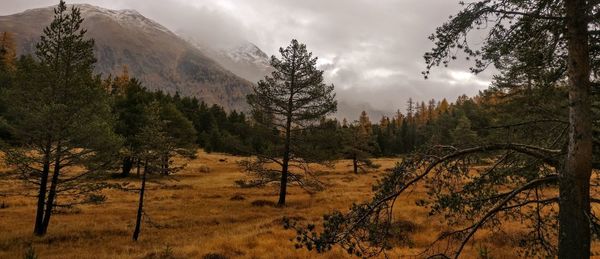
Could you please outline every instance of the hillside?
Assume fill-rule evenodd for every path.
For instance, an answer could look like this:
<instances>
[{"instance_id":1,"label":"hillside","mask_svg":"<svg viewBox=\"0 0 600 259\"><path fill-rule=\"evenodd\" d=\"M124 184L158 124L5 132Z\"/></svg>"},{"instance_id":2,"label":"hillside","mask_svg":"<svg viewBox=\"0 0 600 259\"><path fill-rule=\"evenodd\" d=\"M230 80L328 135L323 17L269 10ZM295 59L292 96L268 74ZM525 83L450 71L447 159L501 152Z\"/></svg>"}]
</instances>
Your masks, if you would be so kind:
<instances>
[{"instance_id":1,"label":"hillside","mask_svg":"<svg viewBox=\"0 0 600 259\"><path fill-rule=\"evenodd\" d=\"M87 37L95 39L97 60L96 72L106 75L119 73L123 65L127 65L131 75L140 79L147 88L154 90L158 89L171 93L177 92L186 96L195 96L209 103L217 103L228 109L246 109L245 96L250 92L251 82L240 77L231 72L197 48L179 37L166 28L133 10L124 10L116 11L85 4L79 6L85 20L83 25L88 31ZM15 34L18 55L32 53L44 26L50 23L52 16L52 7L46 8L32 9L21 13L5 16L0 16L0 31L9 31Z\"/></svg>"},{"instance_id":2,"label":"hillside","mask_svg":"<svg viewBox=\"0 0 600 259\"><path fill-rule=\"evenodd\" d=\"M264 76L270 73L272 69L269 56L251 42L246 41L224 44L220 44L217 46L213 46L212 44L197 38L188 36L182 31L181 36L191 44L199 49L208 56L220 64L220 65L239 76L252 82L256 82L264 78Z\"/></svg>"}]
</instances>

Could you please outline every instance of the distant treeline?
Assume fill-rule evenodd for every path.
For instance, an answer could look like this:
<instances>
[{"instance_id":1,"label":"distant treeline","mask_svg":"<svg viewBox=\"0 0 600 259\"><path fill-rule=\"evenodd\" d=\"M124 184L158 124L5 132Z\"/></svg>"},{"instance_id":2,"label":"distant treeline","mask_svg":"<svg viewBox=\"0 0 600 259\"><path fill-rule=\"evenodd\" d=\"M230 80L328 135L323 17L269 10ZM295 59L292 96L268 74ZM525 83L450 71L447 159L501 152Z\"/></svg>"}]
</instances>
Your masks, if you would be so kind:
<instances>
[{"instance_id":1,"label":"distant treeline","mask_svg":"<svg viewBox=\"0 0 600 259\"><path fill-rule=\"evenodd\" d=\"M423 102L419 104L411 99L407 100L407 110L404 112L398 111L393 117L383 116L377 120L372 120L366 112L357 115L357 120L344 119L340 120L333 118L323 119L318 128L331 131L347 128L351 125L361 125L371 137L375 145L371 152L373 156L383 157L407 154L425 145L436 144L447 145L459 142L473 141L488 134L486 129L490 124L489 112L484 108L483 97L479 96L472 98L462 95L454 102L449 102L445 99L438 102L432 99L427 103ZM143 87L137 79L129 79L123 90L124 94L114 94L116 107L126 107L137 102L149 103L155 100L165 104L173 105L192 124L196 134L195 143L207 152L220 152L238 155L248 155L265 148L272 139L265 135L265 129L257 126L253 115L234 110L229 112L217 104L210 105L194 97L181 96L177 93L172 95L159 91L151 91ZM328 145L342 147L342 143ZM274 130L266 133L278 134ZM332 134L322 131L318 134ZM343 141L338 138L329 141Z\"/></svg>"},{"instance_id":2,"label":"distant treeline","mask_svg":"<svg viewBox=\"0 0 600 259\"><path fill-rule=\"evenodd\" d=\"M193 127L193 138L186 138L190 144L196 144L208 152L221 152L239 155L248 155L265 149L274 138L267 136L271 133L278 134L275 130L270 131L256 125L254 115L234 110L229 112L217 104L210 105L195 97L181 96L177 93L173 95L160 91L151 91L145 88L141 82L129 76L126 65L122 73L102 80L102 84L110 96L114 115L118 118L116 130L119 135L126 136L134 134L143 124L144 107L155 101L172 108L172 115L182 120L179 125L171 125L171 127L183 127L190 123ZM357 115L358 121L351 118L340 121L335 118L321 120L322 128L339 130L352 124L359 124L366 128L375 145L370 149L373 156L393 156L409 153L426 144L448 144L467 138L473 139L487 132L483 129L489 125L489 118L481 107L482 97L470 98L464 95L452 103L444 99L440 101L416 102L409 98L407 108L405 112L398 111L393 117L384 116L373 122L366 112ZM14 44L10 33L4 33L0 41L5 51L4 69L0 78L4 88L16 77L11 74L18 73L19 61L14 55ZM0 136L9 143L11 138L8 128L0 126ZM0 113L6 108L0 106ZM28 61L19 62L24 66ZM331 147L337 143L329 143ZM338 147L343 145L339 142Z\"/></svg>"},{"instance_id":3,"label":"distant treeline","mask_svg":"<svg viewBox=\"0 0 600 259\"><path fill-rule=\"evenodd\" d=\"M398 112L392 117L383 116L377 124L373 125L373 134L380 149L375 155L380 156L390 156L409 153L425 145L449 145L454 143L474 141L480 136L485 136L487 133L485 129L490 124L490 118L487 114L483 96L472 98L462 95L453 104L444 99L440 103L432 99L427 103L423 102L419 104L410 99L407 103L407 109L405 113Z\"/></svg>"},{"instance_id":4,"label":"distant treeline","mask_svg":"<svg viewBox=\"0 0 600 259\"><path fill-rule=\"evenodd\" d=\"M490 116L485 107L483 93L473 98L462 95L454 102L432 100L419 103L409 98L405 112L398 111L393 117L383 116L378 120L373 121L365 111L357 115L357 120L342 119L341 121L335 118L322 119L317 128L324 129L319 134L331 135L334 131L358 125L365 128L375 144L371 150L372 156L381 157L407 154L425 145L435 144L446 145L458 142L472 141L487 134L486 128L490 123ZM194 143L207 152L220 152L238 155L250 155L265 149L274 138L265 135L278 134L274 128L270 130L256 124L256 116L235 110L227 112L223 107L216 104L209 105L195 97L182 96L177 93L173 95L159 91L149 91L136 78L129 78L125 67L123 73L113 79L110 77L103 82L115 100L115 110L132 109L130 114L121 114L122 120L132 121L143 112L134 108L137 106L157 101L165 105L172 105L192 124L195 131ZM343 147L342 138L329 139L329 146ZM122 132L126 131L121 124Z\"/></svg>"},{"instance_id":5,"label":"distant treeline","mask_svg":"<svg viewBox=\"0 0 600 259\"><path fill-rule=\"evenodd\" d=\"M251 139L251 125L245 113L234 110L229 112L225 111L223 107L216 104L210 105L194 97L181 96L177 93L173 95L159 91L151 91L147 89L135 78L130 79L125 70L123 74L118 76L114 79L108 78L104 83L112 94L115 104L116 111L120 110L124 113L120 116L128 119L125 120L135 120L141 113L141 107L153 101L157 101L165 105L172 105L192 125L195 132L195 138L189 140L195 144L209 152L222 152L236 154L240 153L230 145L231 139L241 140L245 143Z\"/></svg>"}]
</instances>

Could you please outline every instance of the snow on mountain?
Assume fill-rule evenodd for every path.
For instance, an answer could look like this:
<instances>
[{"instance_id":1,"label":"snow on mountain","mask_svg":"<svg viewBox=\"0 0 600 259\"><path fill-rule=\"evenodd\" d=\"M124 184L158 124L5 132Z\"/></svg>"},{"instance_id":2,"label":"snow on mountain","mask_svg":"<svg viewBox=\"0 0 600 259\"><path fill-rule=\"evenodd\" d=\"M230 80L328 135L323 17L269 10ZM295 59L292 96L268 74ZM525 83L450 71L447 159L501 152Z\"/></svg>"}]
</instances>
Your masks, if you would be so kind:
<instances>
[{"instance_id":1,"label":"snow on mountain","mask_svg":"<svg viewBox=\"0 0 600 259\"><path fill-rule=\"evenodd\" d=\"M98 61L95 65L95 72L105 75L120 73L124 65L128 67L130 75L136 77L149 89L173 93L177 92L185 96L194 96L210 104L218 104L228 109L246 110L247 106L245 98L251 89L252 83L224 66L204 52L170 31L165 27L133 10L112 10L86 4L77 4L84 18L83 27L88 31L86 36L95 40L95 54ZM35 48L43 29L52 21L54 5L46 8L31 9L24 12L0 17L0 32L5 31L12 32L15 36L18 54L30 54L35 52Z\"/></svg>"},{"instance_id":2,"label":"snow on mountain","mask_svg":"<svg viewBox=\"0 0 600 259\"><path fill-rule=\"evenodd\" d=\"M238 45L227 49L223 49L219 50L222 54L227 56L234 61L239 63L243 62L255 64L258 66L269 67L269 56L268 56L254 44L249 42L245 42Z\"/></svg>"},{"instance_id":3,"label":"snow on mountain","mask_svg":"<svg viewBox=\"0 0 600 259\"><path fill-rule=\"evenodd\" d=\"M104 15L108 16L113 20L117 22L123 26L129 26L139 28L143 30L148 31L156 30L168 33L173 34L170 30L156 22L152 20L145 17L135 10L132 9L114 10L104 8L87 4L78 4L77 7L79 7L83 17L89 17L93 15Z\"/></svg>"},{"instance_id":4,"label":"snow on mountain","mask_svg":"<svg viewBox=\"0 0 600 259\"><path fill-rule=\"evenodd\" d=\"M183 32L178 32L178 35L216 61L222 66L231 71L235 74L244 78L252 82L256 82L272 71L272 67L270 65L270 57L254 44L246 40L242 40L234 43L230 42L223 44L208 43L200 37L192 37Z\"/></svg>"}]
</instances>

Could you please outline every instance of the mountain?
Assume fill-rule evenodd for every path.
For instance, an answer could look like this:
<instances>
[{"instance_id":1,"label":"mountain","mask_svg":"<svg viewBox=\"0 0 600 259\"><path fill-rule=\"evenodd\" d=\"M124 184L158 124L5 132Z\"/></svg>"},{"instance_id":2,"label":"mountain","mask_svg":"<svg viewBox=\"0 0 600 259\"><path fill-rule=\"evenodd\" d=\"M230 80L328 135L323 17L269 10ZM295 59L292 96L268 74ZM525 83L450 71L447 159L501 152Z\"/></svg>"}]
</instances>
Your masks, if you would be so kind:
<instances>
[{"instance_id":1,"label":"mountain","mask_svg":"<svg viewBox=\"0 0 600 259\"><path fill-rule=\"evenodd\" d=\"M244 40L216 44L207 42L197 37L189 36L184 32L177 32L180 36L199 49L208 56L220 64L220 65L238 75L252 82L256 82L264 78L264 76L272 72L272 68L270 65L270 57L252 43Z\"/></svg>"},{"instance_id":2,"label":"mountain","mask_svg":"<svg viewBox=\"0 0 600 259\"><path fill-rule=\"evenodd\" d=\"M243 110L247 108L245 97L250 91L252 82L242 77L254 79L241 72L245 65L253 64L254 54L258 60L267 56L251 43L238 49L223 51L216 54L211 51L203 51L156 22L152 21L134 10L111 10L86 4L77 5L80 9L84 20L83 27L88 30L87 36L94 39L96 44L95 49L97 59L96 72L106 75L120 73L124 64L128 67L130 75L134 76L141 80L147 88L172 93L178 92L185 96L195 96L208 103L216 103L228 109ZM0 31L8 31L14 33L19 55L33 53L43 29L52 20L54 7L46 7L6 16L0 16ZM236 70L240 75L236 75Z\"/></svg>"}]
</instances>

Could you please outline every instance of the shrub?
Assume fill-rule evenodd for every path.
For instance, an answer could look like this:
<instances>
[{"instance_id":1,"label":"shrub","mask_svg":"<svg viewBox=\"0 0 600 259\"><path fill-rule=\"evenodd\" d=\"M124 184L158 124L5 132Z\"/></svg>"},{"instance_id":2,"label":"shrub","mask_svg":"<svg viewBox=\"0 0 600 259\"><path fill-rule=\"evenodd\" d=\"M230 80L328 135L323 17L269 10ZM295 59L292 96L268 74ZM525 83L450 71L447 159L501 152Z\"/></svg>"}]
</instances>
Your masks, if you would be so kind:
<instances>
[{"instance_id":1,"label":"shrub","mask_svg":"<svg viewBox=\"0 0 600 259\"><path fill-rule=\"evenodd\" d=\"M261 207L268 206L275 207L276 205L276 203L272 201L264 200L256 200L251 202L251 205L255 207Z\"/></svg>"},{"instance_id":2,"label":"shrub","mask_svg":"<svg viewBox=\"0 0 600 259\"><path fill-rule=\"evenodd\" d=\"M236 194L230 198L230 200L237 201L241 201L246 199L245 196L244 196L241 194Z\"/></svg>"},{"instance_id":3,"label":"shrub","mask_svg":"<svg viewBox=\"0 0 600 259\"><path fill-rule=\"evenodd\" d=\"M210 253L206 254L201 258L206 259L228 259L230 258L226 256L218 253Z\"/></svg>"}]
</instances>

